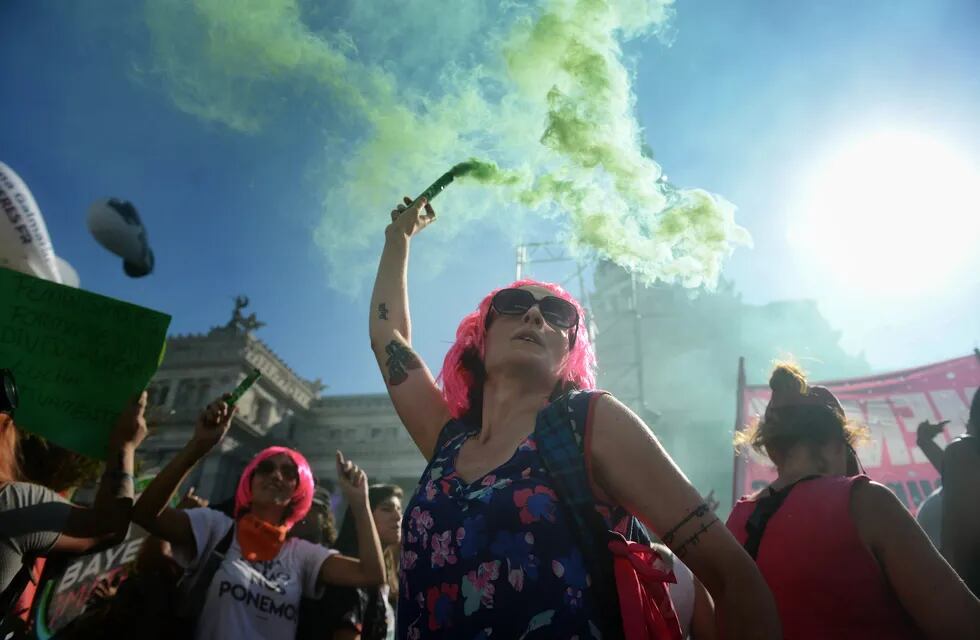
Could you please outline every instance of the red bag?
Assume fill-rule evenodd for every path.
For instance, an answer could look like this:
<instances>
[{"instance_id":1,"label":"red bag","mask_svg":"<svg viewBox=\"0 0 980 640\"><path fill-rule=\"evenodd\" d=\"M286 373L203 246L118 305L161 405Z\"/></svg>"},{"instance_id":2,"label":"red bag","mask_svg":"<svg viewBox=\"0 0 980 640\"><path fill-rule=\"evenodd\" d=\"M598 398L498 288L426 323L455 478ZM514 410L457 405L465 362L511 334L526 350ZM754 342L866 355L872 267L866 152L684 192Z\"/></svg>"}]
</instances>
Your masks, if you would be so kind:
<instances>
[{"instance_id":1,"label":"red bag","mask_svg":"<svg viewBox=\"0 0 980 640\"><path fill-rule=\"evenodd\" d=\"M610 541L608 547L613 556L615 578L618 593L625 640L682 640L680 625L666 586L668 582L676 582L673 571L665 566L660 556L652 547L628 540L616 533L617 539Z\"/></svg>"},{"instance_id":2,"label":"red bag","mask_svg":"<svg viewBox=\"0 0 980 640\"><path fill-rule=\"evenodd\" d=\"M680 626L666 587L666 582L676 582L673 573L650 544L650 537L638 520L625 509L618 509L616 530L610 530L607 519L599 514L588 469L590 459L588 431L591 423L593 400L605 393L573 391L553 402L538 414L534 433L539 453L562 503L566 506L587 567L592 577L592 584L604 627L603 635L611 640L621 638L628 640L681 640ZM618 600L618 617L614 601Z\"/></svg>"}]
</instances>

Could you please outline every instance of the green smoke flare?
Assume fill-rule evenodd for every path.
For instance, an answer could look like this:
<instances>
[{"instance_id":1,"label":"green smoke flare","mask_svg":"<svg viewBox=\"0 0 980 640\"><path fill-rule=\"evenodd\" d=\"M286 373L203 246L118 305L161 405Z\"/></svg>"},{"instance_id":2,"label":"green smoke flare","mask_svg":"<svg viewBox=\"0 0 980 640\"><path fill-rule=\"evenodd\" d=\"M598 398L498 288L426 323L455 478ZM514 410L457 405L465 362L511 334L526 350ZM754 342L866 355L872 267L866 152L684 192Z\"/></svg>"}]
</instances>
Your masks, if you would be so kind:
<instances>
[{"instance_id":1,"label":"green smoke flare","mask_svg":"<svg viewBox=\"0 0 980 640\"><path fill-rule=\"evenodd\" d=\"M502 229L520 229L528 212L560 219L570 243L631 269L647 281L663 280L710 286L717 281L723 261L737 245L750 243L748 233L734 222L734 206L707 191L678 189L665 181L660 166L643 151L642 132L636 120L631 72L624 66L621 43L630 38L665 33L672 9L672 0L545 0L536 7L455 0L452 13L433 21L431 3L421 0L359 1L327 21L310 4L289 0L147 0L146 16L155 61L152 70L181 110L252 135L280 117L290 99L329 106L322 128L331 144L322 161L311 160L312 173L319 176L325 203L317 241L324 250L333 285L367 279L372 269L367 250L386 224L386 213L405 191L442 174L447 184L460 176L495 189L449 190L442 204L439 239L449 251L454 236L481 219ZM494 158L507 170L477 159L454 165L459 157ZM331 28L311 28L312 23L331 23Z\"/></svg>"},{"instance_id":2,"label":"green smoke flare","mask_svg":"<svg viewBox=\"0 0 980 640\"><path fill-rule=\"evenodd\" d=\"M468 178L480 183L490 185L512 185L520 181L520 176L516 173L503 171L494 163L473 158L457 164L441 176L418 196L419 200L424 197L429 202L455 180Z\"/></svg>"}]
</instances>

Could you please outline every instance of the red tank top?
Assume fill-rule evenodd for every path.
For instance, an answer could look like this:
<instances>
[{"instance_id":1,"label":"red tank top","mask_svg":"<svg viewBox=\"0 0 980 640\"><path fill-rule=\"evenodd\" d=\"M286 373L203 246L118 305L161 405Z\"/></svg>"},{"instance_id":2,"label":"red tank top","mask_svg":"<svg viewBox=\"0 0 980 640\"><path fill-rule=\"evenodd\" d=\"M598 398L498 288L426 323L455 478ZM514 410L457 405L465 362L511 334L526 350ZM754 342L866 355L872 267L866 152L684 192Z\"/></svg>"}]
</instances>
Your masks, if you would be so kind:
<instances>
[{"instance_id":1,"label":"red tank top","mask_svg":"<svg viewBox=\"0 0 980 640\"><path fill-rule=\"evenodd\" d=\"M784 636L787 640L814 639L852 640L921 638L921 634L898 600L873 556L861 541L850 514L851 489L856 483L870 481L866 476L851 477L822 477L804 481L794 486L780 508L769 520L761 540L756 561L775 598L781 619ZM745 525L757 504L753 498L742 498L736 504L726 525L743 546L747 536Z\"/></svg>"}]
</instances>

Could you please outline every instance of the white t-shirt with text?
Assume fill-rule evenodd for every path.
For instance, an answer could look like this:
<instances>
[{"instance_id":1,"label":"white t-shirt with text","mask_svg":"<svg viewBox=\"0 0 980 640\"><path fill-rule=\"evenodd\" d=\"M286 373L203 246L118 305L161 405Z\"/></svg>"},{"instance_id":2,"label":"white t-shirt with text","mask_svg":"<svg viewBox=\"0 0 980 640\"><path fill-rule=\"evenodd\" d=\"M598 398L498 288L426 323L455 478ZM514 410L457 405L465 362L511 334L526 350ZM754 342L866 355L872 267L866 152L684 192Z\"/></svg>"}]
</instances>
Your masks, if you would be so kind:
<instances>
[{"instance_id":1,"label":"white t-shirt with text","mask_svg":"<svg viewBox=\"0 0 980 640\"><path fill-rule=\"evenodd\" d=\"M263 640L295 637L301 597L316 598L322 595L317 587L319 571L324 561L337 551L296 538L287 539L274 560L250 562L243 559L237 540L233 538L225 558L213 577L195 632L196 640ZM197 556L191 559L186 549L174 548L174 557L181 566L194 569L223 538L234 524L232 519L220 512L207 508L187 509L197 548Z\"/></svg>"}]
</instances>

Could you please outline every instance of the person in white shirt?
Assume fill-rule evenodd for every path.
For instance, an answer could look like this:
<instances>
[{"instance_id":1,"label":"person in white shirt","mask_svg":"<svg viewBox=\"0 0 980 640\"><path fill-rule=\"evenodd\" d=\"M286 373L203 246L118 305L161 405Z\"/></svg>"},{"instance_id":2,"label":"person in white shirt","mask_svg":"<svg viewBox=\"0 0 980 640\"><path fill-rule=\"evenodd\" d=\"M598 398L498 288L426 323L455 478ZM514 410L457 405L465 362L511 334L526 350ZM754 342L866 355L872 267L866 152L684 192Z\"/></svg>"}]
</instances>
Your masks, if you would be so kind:
<instances>
[{"instance_id":1,"label":"person in white shirt","mask_svg":"<svg viewBox=\"0 0 980 640\"><path fill-rule=\"evenodd\" d=\"M716 636L714 603L709 593L686 565L677 558L673 556L672 563L676 583L668 583L668 591L681 628L682 638L686 640L713 640ZM661 546L657 545L659 551Z\"/></svg>"},{"instance_id":2,"label":"person in white shirt","mask_svg":"<svg viewBox=\"0 0 980 640\"><path fill-rule=\"evenodd\" d=\"M133 521L172 545L175 560L190 571L198 570L224 540L227 551L209 583L195 626L194 637L203 640L252 640L295 637L300 597L316 598L326 584L355 587L379 586L386 582L386 576L380 541L369 507L367 478L364 472L337 452L338 483L352 509L358 536L358 557L347 556L295 537L287 538L287 531L309 511L314 491L312 473L304 456L290 449L275 446L258 453L244 469L236 494L234 519L208 508L180 510L167 507L172 495L194 465L218 443L229 428L235 409L218 400L201 413L191 440L151 482L133 508Z\"/></svg>"}]
</instances>

